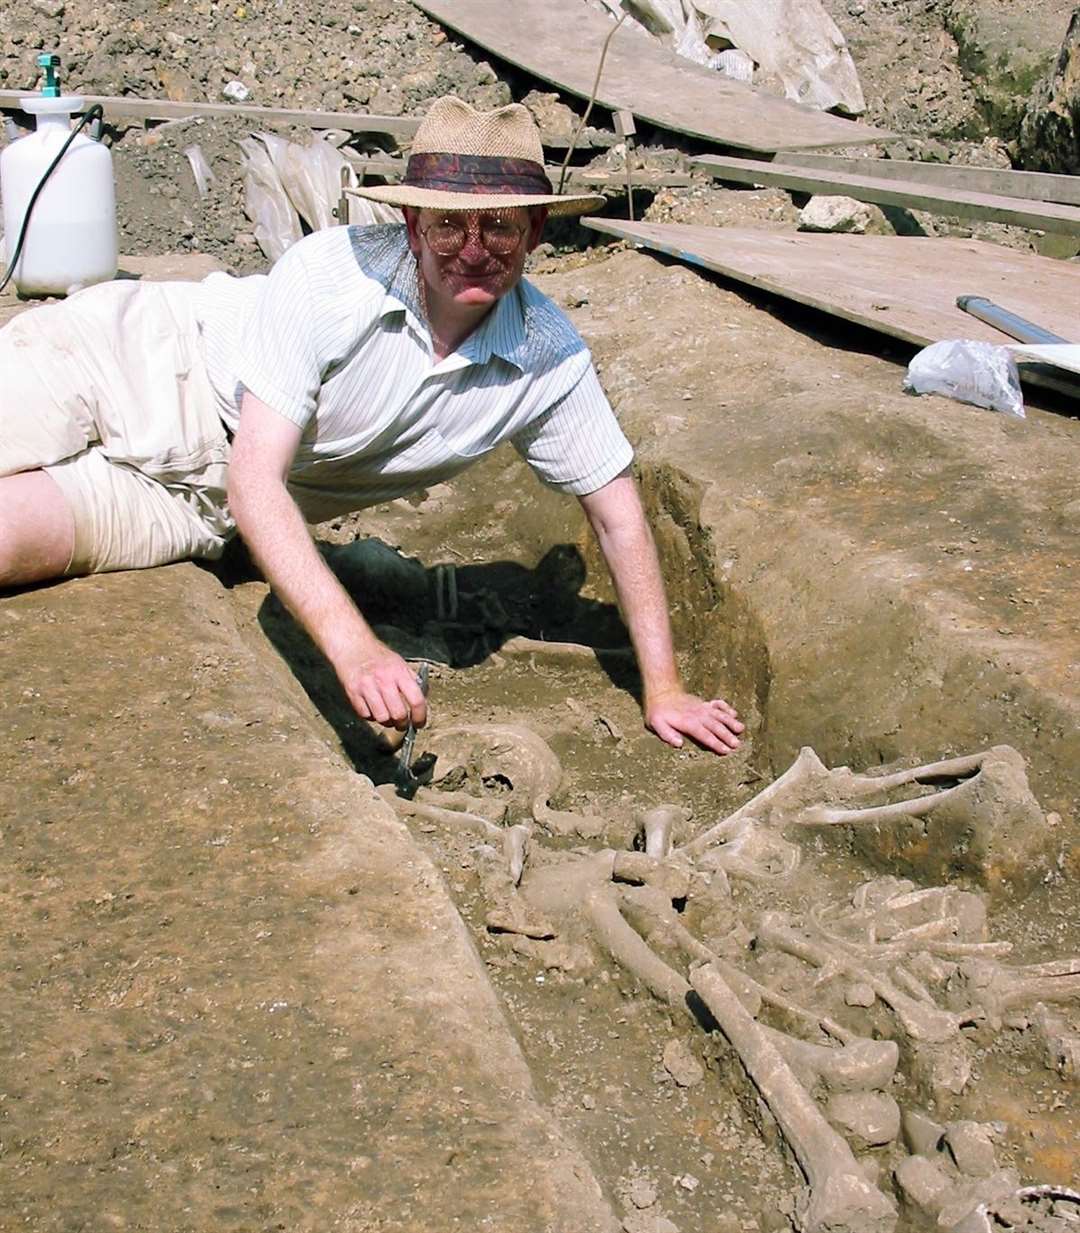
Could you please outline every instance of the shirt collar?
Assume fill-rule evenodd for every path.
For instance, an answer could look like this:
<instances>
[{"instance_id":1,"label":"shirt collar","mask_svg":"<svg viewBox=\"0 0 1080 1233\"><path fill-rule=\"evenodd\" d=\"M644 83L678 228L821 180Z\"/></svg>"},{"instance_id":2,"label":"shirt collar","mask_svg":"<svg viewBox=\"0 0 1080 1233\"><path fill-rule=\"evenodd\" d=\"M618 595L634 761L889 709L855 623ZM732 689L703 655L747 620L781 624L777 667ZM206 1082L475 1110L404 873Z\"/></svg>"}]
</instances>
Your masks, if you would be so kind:
<instances>
[{"instance_id":1,"label":"shirt collar","mask_svg":"<svg viewBox=\"0 0 1080 1233\"><path fill-rule=\"evenodd\" d=\"M469 364L484 365L497 355L523 372L525 368L524 355L527 339L520 284L509 293L501 297L483 322L461 345L455 354ZM404 311L409 325L418 332L430 338L421 300L417 262L408 248L391 276L380 312L381 317Z\"/></svg>"}]
</instances>

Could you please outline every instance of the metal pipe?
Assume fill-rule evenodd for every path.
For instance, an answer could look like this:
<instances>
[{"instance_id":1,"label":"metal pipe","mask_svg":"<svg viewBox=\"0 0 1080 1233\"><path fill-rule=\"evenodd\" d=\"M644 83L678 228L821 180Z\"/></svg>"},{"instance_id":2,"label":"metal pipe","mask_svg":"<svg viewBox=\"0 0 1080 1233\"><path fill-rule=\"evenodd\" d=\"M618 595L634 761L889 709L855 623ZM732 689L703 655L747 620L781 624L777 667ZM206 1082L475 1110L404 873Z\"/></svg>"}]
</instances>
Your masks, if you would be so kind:
<instances>
[{"instance_id":1,"label":"metal pipe","mask_svg":"<svg viewBox=\"0 0 1080 1233\"><path fill-rule=\"evenodd\" d=\"M1003 308L986 298L972 295L962 295L956 301L957 307L982 321L995 327L1008 336L1020 342L1030 344L1062 344L1071 341L1047 330Z\"/></svg>"}]
</instances>

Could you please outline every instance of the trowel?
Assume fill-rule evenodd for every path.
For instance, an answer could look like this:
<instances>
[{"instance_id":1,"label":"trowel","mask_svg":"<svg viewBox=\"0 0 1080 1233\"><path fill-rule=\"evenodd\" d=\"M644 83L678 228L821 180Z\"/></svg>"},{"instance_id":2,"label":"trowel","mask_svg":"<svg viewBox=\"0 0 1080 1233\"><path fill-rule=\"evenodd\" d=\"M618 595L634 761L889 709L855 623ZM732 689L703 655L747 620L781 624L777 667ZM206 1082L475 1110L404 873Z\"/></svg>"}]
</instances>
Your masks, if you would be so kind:
<instances>
[{"instance_id":1,"label":"trowel","mask_svg":"<svg viewBox=\"0 0 1080 1233\"><path fill-rule=\"evenodd\" d=\"M402 743L396 756L396 765L394 777L395 792L398 796L408 800L413 799L418 788L429 780L434 763L434 759L423 755L413 767L412 759L416 735L415 725L410 720ZM429 679L429 667L428 662L422 661L416 680L423 694L427 698Z\"/></svg>"}]
</instances>

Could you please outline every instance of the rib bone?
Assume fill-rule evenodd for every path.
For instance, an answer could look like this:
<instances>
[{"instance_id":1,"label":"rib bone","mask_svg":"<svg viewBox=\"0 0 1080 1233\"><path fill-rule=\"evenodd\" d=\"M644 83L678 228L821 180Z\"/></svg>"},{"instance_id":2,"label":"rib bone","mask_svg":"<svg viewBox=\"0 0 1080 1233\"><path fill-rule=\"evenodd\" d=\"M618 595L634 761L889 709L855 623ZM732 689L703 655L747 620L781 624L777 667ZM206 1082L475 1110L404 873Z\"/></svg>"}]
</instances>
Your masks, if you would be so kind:
<instances>
[{"instance_id":1,"label":"rib bone","mask_svg":"<svg viewBox=\"0 0 1080 1233\"><path fill-rule=\"evenodd\" d=\"M789 926L785 917L777 913L765 913L760 924L757 935L759 943L785 952L831 974L845 974L870 986L878 997L891 1008L904 1031L911 1039L931 1043L943 1043L954 1038L963 1024L970 1021L970 1016L941 1010L900 991L891 982L859 964L853 956L837 948L813 942Z\"/></svg>"}]
</instances>

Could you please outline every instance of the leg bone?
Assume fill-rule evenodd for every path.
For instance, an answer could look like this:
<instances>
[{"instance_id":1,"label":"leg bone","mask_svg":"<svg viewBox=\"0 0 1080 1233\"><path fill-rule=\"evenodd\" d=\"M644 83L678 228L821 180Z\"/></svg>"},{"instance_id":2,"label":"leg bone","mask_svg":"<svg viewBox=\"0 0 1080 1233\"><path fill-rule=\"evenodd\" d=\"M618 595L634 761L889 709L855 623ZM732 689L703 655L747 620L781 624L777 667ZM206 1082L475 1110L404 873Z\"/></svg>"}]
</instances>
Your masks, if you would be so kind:
<instances>
[{"instance_id":1,"label":"leg bone","mask_svg":"<svg viewBox=\"0 0 1080 1233\"><path fill-rule=\"evenodd\" d=\"M694 971L691 983L716 1020L776 1120L806 1178L810 1192L795 1211L801 1233L892 1233L898 1216L890 1200L866 1180L845 1140L832 1129L761 1026L750 1016L715 968L708 964Z\"/></svg>"}]
</instances>

